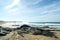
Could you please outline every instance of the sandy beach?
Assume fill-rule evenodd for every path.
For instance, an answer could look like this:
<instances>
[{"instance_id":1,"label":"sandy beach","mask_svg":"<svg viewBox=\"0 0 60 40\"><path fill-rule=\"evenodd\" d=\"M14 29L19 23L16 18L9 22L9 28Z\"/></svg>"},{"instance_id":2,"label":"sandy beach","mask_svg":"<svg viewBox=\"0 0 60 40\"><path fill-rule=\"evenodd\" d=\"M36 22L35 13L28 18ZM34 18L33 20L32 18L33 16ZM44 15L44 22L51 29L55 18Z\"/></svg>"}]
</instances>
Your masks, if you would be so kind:
<instances>
[{"instance_id":1,"label":"sandy beach","mask_svg":"<svg viewBox=\"0 0 60 40\"><path fill-rule=\"evenodd\" d=\"M24 37L20 36L17 32L18 31L12 31L12 32L6 35L7 36L3 36L1 37L0 35L0 40L60 40L60 31L54 31L56 36L59 38L50 37L41 35L34 35L28 34L24 34Z\"/></svg>"}]
</instances>

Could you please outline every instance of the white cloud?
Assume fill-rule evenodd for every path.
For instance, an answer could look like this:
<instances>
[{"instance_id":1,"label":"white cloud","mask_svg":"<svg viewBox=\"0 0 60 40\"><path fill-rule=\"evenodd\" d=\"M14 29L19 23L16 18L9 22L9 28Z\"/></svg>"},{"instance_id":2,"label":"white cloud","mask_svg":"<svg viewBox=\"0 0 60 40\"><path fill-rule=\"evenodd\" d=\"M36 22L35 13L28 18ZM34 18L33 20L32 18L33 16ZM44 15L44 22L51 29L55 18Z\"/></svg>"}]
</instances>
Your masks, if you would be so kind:
<instances>
[{"instance_id":1,"label":"white cloud","mask_svg":"<svg viewBox=\"0 0 60 40\"><path fill-rule=\"evenodd\" d=\"M53 21L53 20L51 20L52 19L54 18L55 21L55 18L54 18L56 16L54 15L55 13L54 12L60 10L60 8L55 5L59 4L59 3L54 3L50 5L44 6L40 8L37 8L37 9L30 9L26 7L25 6L24 4L19 4L20 0L13 0L13 2L10 5L8 5L5 8L8 14L10 14L10 15L15 15L16 16L17 15L18 17L17 17L17 20L21 19L20 20L23 20L23 21ZM40 14L45 14L45 13L48 13L46 15L42 15L42 16L34 16L34 15L36 15L36 13L40 15ZM43 0L38 1L33 3L33 2L31 4L35 4ZM34 14L33 17L27 17L31 15ZM14 6L17 6L18 5L19 7L14 8ZM19 15L23 13L23 15L22 16L18 16ZM56 17L56 19L58 19L58 16ZM11 20L16 20L16 18ZM29 13L31 14L29 15ZM51 19L49 20L49 18ZM48 17L51 16L51 17ZM21 7L19 8L19 7ZM21 13L21 12L23 12ZM21 17L19 18L19 17ZM28 4L29 5L29 4ZM28 15L27 14L28 14ZM24 17L23 17L24 16ZM57 21L57 20L56 21Z\"/></svg>"},{"instance_id":2,"label":"white cloud","mask_svg":"<svg viewBox=\"0 0 60 40\"><path fill-rule=\"evenodd\" d=\"M27 7L38 4L39 3L43 1L44 0L21 0L22 4Z\"/></svg>"},{"instance_id":3,"label":"white cloud","mask_svg":"<svg viewBox=\"0 0 60 40\"><path fill-rule=\"evenodd\" d=\"M19 8L14 6L18 6L18 5L20 1L21 0L12 0L12 4L11 2L10 4L5 6L4 8L6 12L7 13L11 15L18 15L20 12ZM15 8L14 9L14 7L15 7Z\"/></svg>"},{"instance_id":4,"label":"white cloud","mask_svg":"<svg viewBox=\"0 0 60 40\"><path fill-rule=\"evenodd\" d=\"M31 2L28 4L34 5L39 3L43 1L44 0L32 0L34 1L30 0Z\"/></svg>"},{"instance_id":5,"label":"white cloud","mask_svg":"<svg viewBox=\"0 0 60 40\"><path fill-rule=\"evenodd\" d=\"M14 6L19 4L20 0L13 0L13 2L5 7L6 9L10 9L10 8L14 7Z\"/></svg>"},{"instance_id":6,"label":"white cloud","mask_svg":"<svg viewBox=\"0 0 60 40\"><path fill-rule=\"evenodd\" d=\"M60 2L56 3L54 3L46 6L40 7L42 8L35 9L36 12L42 14L52 12L56 11L60 10L60 7L58 7L59 5L58 6L59 3ZM52 13L52 14L53 14L54 13Z\"/></svg>"},{"instance_id":7,"label":"white cloud","mask_svg":"<svg viewBox=\"0 0 60 40\"><path fill-rule=\"evenodd\" d=\"M36 10L35 9L36 13L37 13L37 12L41 14L44 14L46 15L35 16L31 18L30 19L30 20L35 21L41 21L41 22L45 21L48 22L46 21L50 22L54 22L52 21L56 22L54 21L59 22L60 19L59 18L60 14L57 14L57 11L60 11L60 6L59 8L60 5L57 5L60 3L56 3L49 5L39 8ZM45 13L46 13L47 14L45 14Z\"/></svg>"},{"instance_id":8,"label":"white cloud","mask_svg":"<svg viewBox=\"0 0 60 40\"><path fill-rule=\"evenodd\" d=\"M60 8L52 10L47 11L49 10L42 12L43 15L45 13L50 14L48 13L53 14L55 14L53 13L59 10L60 10Z\"/></svg>"},{"instance_id":9,"label":"white cloud","mask_svg":"<svg viewBox=\"0 0 60 40\"><path fill-rule=\"evenodd\" d=\"M7 10L7 13L11 15L16 15L20 14L20 12L18 8L14 8L16 9L11 9Z\"/></svg>"}]
</instances>

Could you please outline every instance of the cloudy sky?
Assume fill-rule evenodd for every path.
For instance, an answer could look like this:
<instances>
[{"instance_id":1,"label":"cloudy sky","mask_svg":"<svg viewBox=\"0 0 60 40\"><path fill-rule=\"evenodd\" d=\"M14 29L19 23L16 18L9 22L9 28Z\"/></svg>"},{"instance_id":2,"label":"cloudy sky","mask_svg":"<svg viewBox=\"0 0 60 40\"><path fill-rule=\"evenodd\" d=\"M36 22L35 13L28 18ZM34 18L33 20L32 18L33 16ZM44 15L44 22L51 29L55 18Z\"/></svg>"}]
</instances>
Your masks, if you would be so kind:
<instances>
[{"instance_id":1,"label":"cloudy sky","mask_svg":"<svg viewBox=\"0 0 60 40\"><path fill-rule=\"evenodd\" d=\"M11 21L32 21L45 22L60 22L60 0L0 0L0 20Z\"/></svg>"}]
</instances>

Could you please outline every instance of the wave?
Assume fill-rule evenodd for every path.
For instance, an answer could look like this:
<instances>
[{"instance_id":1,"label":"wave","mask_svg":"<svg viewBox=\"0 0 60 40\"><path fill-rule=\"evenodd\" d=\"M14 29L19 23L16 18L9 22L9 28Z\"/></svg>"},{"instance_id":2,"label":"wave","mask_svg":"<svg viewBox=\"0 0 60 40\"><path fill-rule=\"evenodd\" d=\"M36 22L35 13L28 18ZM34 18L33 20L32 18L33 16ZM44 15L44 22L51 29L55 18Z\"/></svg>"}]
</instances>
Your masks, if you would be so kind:
<instances>
[{"instance_id":1,"label":"wave","mask_svg":"<svg viewBox=\"0 0 60 40\"><path fill-rule=\"evenodd\" d=\"M60 25L60 22L32 22L29 24L40 25Z\"/></svg>"}]
</instances>

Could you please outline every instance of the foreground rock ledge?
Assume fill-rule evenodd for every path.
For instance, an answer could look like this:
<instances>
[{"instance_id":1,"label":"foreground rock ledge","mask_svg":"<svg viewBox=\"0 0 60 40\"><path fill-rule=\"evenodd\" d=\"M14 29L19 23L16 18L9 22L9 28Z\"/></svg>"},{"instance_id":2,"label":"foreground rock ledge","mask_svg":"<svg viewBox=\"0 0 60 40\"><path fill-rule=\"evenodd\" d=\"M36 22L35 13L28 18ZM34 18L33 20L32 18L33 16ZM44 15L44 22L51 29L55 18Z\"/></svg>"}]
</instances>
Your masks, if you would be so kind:
<instances>
[{"instance_id":1,"label":"foreground rock ledge","mask_svg":"<svg viewBox=\"0 0 60 40\"><path fill-rule=\"evenodd\" d=\"M60 40L60 35L60 31L55 31L56 34L55 34L59 39L57 39L53 37L49 37L41 35L34 35L28 34L24 34L24 37L21 37L18 33L17 35L17 31L15 31L11 32L12 33L5 35L7 36L3 36L1 37L0 35L0 40Z\"/></svg>"}]
</instances>

